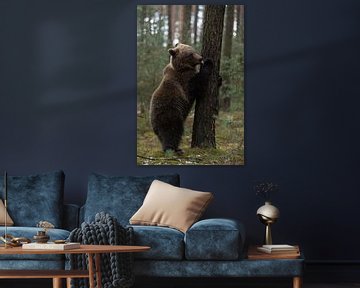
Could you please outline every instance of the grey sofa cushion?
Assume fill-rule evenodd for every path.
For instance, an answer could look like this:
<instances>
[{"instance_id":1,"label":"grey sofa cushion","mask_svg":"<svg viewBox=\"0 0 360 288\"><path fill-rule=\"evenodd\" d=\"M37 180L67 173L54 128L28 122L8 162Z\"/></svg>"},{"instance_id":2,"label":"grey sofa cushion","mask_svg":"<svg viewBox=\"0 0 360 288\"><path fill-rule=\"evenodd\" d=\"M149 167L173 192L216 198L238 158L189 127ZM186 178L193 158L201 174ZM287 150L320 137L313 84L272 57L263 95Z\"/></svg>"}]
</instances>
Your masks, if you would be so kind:
<instances>
[{"instance_id":1,"label":"grey sofa cushion","mask_svg":"<svg viewBox=\"0 0 360 288\"><path fill-rule=\"evenodd\" d=\"M64 181L64 173L60 171L46 173L28 176L8 176L8 211L16 226L22 226L35 227L38 222L44 220L48 221L55 225L57 228L62 227L63 205ZM3 185L0 185L1 196L4 197ZM0 183L3 183L3 175L0 178Z\"/></svg>"},{"instance_id":2,"label":"grey sofa cushion","mask_svg":"<svg viewBox=\"0 0 360 288\"><path fill-rule=\"evenodd\" d=\"M210 219L202 220L194 224L187 232L185 236L185 258L188 260L234 260L238 259L242 250L245 237L245 231L242 225L237 221L229 219L215 218L217 219Z\"/></svg>"},{"instance_id":3,"label":"grey sofa cushion","mask_svg":"<svg viewBox=\"0 0 360 288\"><path fill-rule=\"evenodd\" d=\"M59 261L64 259L64 255L42 255L28 254L20 255L21 254L14 255L10 255L2 254L0 257L0 261L3 260L50 260ZM28 227L7 227L7 233L15 237L24 237L32 240L34 235L42 228ZM70 233L69 231L61 229L50 229L46 232L50 237L50 241L59 240L63 240L67 239ZM5 228L0 226L0 235L5 235ZM17 261L19 262L19 270L22 266L21 261Z\"/></svg>"},{"instance_id":4,"label":"grey sofa cushion","mask_svg":"<svg viewBox=\"0 0 360 288\"><path fill-rule=\"evenodd\" d=\"M101 212L105 212L115 217L121 225L126 226L129 222L129 220L134 213L139 209L152 182L155 179L177 186L180 184L179 175L175 174L171 175L149 176L137 177L108 176L93 173L89 176L87 197L84 207L84 221L89 222L93 221L96 213Z\"/></svg>"},{"instance_id":5,"label":"grey sofa cushion","mask_svg":"<svg viewBox=\"0 0 360 288\"><path fill-rule=\"evenodd\" d=\"M133 225L134 235L134 245L149 246L152 248L148 251L139 253L134 253L135 259L168 260L182 260L184 257L184 234L181 232L175 229L165 227L153 226L141 226Z\"/></svg>"}]
</instances>

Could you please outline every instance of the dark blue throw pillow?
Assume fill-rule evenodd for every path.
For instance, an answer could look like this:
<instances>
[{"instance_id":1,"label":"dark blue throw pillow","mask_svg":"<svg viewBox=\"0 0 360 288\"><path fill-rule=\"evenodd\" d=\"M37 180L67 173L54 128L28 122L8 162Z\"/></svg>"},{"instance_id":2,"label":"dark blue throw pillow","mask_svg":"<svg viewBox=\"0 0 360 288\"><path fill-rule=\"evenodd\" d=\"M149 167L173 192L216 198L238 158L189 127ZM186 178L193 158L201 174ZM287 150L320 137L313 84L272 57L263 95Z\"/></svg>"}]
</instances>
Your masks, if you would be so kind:
<instances>
[{"instance_id":1,"label":"dark blue throw pillow","mask_svg":"<svg viewBox=\"0 0 360 288\"><path fill-rule=\"evenodd\" d=\"M152 182L152 181L156 179L176 186L180 186L180 179L178 174L169 175L149 176L135 177L137 176L109 176L97 174L94 173L89 176L87 198L84 207L84 219L87 223L93 221L95 214L101 212L105 212L115 217L121 225L129 225L129 220L136 211L140 208Z\"/></svg>"},{"instance_id":2,"label":"dark blue throw pillow","mask_svg":"<svg viewBox=\"0 0 360 288\"><path fill-rule=\"evenodd\" d=\"M56 171L52 172L28 176L8 176L8 213L13 220L15 226L36 227L38 222L44 220L54 224L56 228L62 227L63 205L64 183L64 175L63 171ZM4 197L4 191L2 183L4 182L3 176L0 176L0 194L3 199Z\"/></svg>"}]
</instances>

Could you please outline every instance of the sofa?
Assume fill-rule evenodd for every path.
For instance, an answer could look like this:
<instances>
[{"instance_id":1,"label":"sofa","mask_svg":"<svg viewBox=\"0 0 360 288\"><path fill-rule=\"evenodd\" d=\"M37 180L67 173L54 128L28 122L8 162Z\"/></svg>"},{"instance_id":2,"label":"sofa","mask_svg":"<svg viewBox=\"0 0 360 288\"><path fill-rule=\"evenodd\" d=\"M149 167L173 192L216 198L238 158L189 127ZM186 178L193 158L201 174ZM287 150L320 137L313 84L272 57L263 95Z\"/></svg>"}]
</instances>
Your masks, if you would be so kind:
<instances>
[{"instance_id":1,"label":"sofa","mask_svg":"<svg viewBox=\"0 0 360 288\"><path fill-rule=\"evenodd\" d=\"M67 239L73 229L80 226L84 222L92 222L96 214L100 212L105 212L115 217L121 226L132 226L134 233L134 244L150 246L152 250L142 253L134 253L135 260L134 269L135 276L152 277L297 277L302 275L303 267L303 259L274 260L259 260L255 261L246 259L246 238L244 226L237 220L220 218L212 219L199 219L188 229L184 231L168 227L145 225L130 225L129 221L142 205L151 185L155 179L179 188L180 184L179 174L136 177L113 176L94 174L89 175L87 196L83 206L63 204L64 184L65 175L61 170L47 173L30 176L14 177L9 177L8 186L8 211L15 225L8 228L8 233L16 237L26 237L31 239L40 229L35 225L40 221L46 220L54 224L55 228L47 231L51 240ZM0 269L64 269L66 263L63 256L53 255L0 255ZM0 233L4 235L4 227L0 227ZM1 186L0 195L5 195Z\"/></svg>"},{"instance_id":2,"label":"sofa","mask_svg":"<svg viewBox=\"0 0 360 288\"><path fill-rule=\"evenodd\" d=\"M71 204L63 204L65 174L62 170L27 176L8 176L8 213L14 225L7 227L7 233L15 237L24 237L32 240L39 230L44 230L36 225L41 221L48 221L56 227L52 229L48 229L47 233L51 240L58 240L67 239L71 230L78 226L79 221L78 216L79 206ZM0 255L0 269L64 269L65 259L64 255ZM3 185L0 185L0 194L2 199L5 198ZM5 227L0 225L0 234L2 237L5 233ZM4 176L0 176L0 183L4 183Z\"/></svg>"},{"instance_id":3,"label":"sofa","mask_svg":"<svg viewBox=\"0 0 360 288\"><path fill-rule=\"evenodd\" d=\"M141 206L152 182L156 179L180 187L180 175L166 175L135 177L111 176L96 174L91 174L89 178L87 195L85 203L80 210L80 221L91 222L96 213L103 211L114 216L122 226L133 226L135 244L150 246L152 250L142 253L135 253L135 262L134 267L136 276L153 277L293 277L301 276L303 271L303 259L271 260L259 260L255 261L246 259L246 239L245 228L238 220L221 218L211 219L198 219L187 231L183 232L169 227L153 226L129 225L129 220Z\"/></svg>"}]
</instances>

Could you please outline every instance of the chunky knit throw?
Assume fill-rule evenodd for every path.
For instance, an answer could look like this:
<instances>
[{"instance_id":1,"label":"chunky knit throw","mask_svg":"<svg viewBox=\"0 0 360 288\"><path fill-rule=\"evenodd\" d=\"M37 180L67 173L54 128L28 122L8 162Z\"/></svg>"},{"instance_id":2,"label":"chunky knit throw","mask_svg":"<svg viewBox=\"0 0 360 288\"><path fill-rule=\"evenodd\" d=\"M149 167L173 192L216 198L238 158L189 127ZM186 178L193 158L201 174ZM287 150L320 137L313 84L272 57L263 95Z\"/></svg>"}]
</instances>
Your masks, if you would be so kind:
<instances>
[{"instance_id":1,"label":"chunky knit throw","mask_svg":"<svg viewBox=\"0 0 360 288\"><path fill-rule=\"evenodd\" d=\"M132 227L125 228L120 225L115 218L103 212L102 212L95 215L95 221L90 223L85 222L81 224L81 228L76 228L70 233L69 240L72 242L80 242L81 244L114 245L133 245L133 231ZM133 257L132 253L111 253L107 254L101 254L101 268L102 288L128 288L134 285L133 264ZM70 260L70 268L78 270L86 270L88 261L87 255L81 254L71 254L67 256ZM89 287L88 283L88 279L72 279L71 288L85 288Z\"/></svg>"}]
</instances>

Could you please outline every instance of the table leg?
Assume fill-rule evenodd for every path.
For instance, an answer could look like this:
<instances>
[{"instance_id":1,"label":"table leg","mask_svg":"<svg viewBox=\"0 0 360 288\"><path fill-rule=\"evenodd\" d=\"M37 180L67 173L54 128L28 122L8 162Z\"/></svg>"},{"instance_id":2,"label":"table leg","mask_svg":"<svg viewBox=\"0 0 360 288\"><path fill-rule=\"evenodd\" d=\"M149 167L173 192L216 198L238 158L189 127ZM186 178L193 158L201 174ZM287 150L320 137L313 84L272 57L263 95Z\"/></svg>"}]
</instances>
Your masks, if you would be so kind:
<instances>
[{"instance_id":1,"label":"table leg","mask_svg":"<svg viewBox=\"0 0 360 288\"><path fill-rule=\"evenodd\" d=\"M101 256L98 252L95 256L95 262L96 276L97 284L97 288L102 288L101 270Z\"/></svg>"},{"instance_id":2,"label":"table leg","mask_svg":"<svg viewBox=\"0 0 360 288\"><path fill-rule=\"evenodd\" d=\"M66 286L67 288L71 288L71 278L66 278Z\"/></svg>"},{"instance_id":3,"label":"table leg","mask_svg":"<svg viewBox=\"0 0 360 288\"><path fill-rule=\"evenodd\" d=\"M53 278L53 288L62 288L62 279L60 278Z\"/></svg>"},{"instance_id":4,"label":"table leg","mask_svg":"<svg viewBox=\"0 0 360 288\"><path fill-rule=\"evenodd\" d=\"M301 286L302 282L302 278L298 276L294 277L293 278L293 288L301 288L302 284Z\"/></svg>"},{"instance_id":5,"label":"table leg","mask_svg":"<svg viewBox=\"0 0 360 288\"><path fill-rule=\"evenodd\" d=\"M94 265L93 258L94 254L92 253L88 253L88 263L89 279L89 288L95 288L94 277Z\"/></svg>"}]
</instances>

